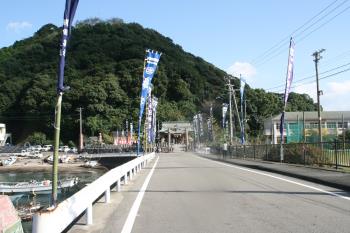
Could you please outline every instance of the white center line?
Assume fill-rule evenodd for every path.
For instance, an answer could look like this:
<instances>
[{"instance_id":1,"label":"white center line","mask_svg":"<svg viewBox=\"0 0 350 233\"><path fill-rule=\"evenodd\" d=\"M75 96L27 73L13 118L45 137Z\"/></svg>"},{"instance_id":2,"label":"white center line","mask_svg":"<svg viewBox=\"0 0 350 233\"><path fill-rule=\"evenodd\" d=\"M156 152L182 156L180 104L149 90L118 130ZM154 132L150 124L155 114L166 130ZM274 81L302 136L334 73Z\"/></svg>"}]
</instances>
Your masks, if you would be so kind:
<instances>
[{"instance_id":1,"label":"white center line","mask_svg":"<svg viewBox=\"0 0 350 233\"><path fill-rule=\"evenodd\" d=\"M144 195L151 178L151 177L158 162L159 158L160 157L158 157L153 166L150 172L146 178L133 204L132 208L131 208L126 221L121 232L122 233L130 233L132 229L140 206Z\"/></svg>"},{"instance_id":2,"label":"white center line","mask_svg":"<svg viewBox=\"0 0 350 233\"><path fill-rule=\"evenodd\" d=\"M337 197L350 201L350 197L345 196L332 192L328 191L315 187L305 184L291 180L277 176L272 175L264 172L256 171L251 169L245 168L238 166L230 164L225 164L227 163L212 160L207 158L199 157L199 158L211 161L215 163L229 167L253 173L265 176L284 181L290 183L304 187L321 192Z\"/></svg>"}]
</instances>

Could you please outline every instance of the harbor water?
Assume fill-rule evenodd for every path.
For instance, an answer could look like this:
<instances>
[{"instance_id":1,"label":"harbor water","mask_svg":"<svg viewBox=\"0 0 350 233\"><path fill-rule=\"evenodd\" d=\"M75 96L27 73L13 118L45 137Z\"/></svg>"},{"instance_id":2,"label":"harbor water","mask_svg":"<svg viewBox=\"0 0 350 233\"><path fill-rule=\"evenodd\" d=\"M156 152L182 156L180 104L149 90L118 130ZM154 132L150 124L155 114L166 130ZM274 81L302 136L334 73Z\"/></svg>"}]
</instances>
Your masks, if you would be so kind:
<instances>
[{"instance_id":1,"label":"harbor water","mask_svg":"<svg viewBox=\"0 0 350 233\"><path fill-rule=\"evenodd\" d=\"M58 202L64 200L72 195L88 184L92 182L102 175L107 170L103 169L86 169L82 170L80 169L77 171L63 171L59 173L59 181L67 178L78 177L79 181L77 185L71 188L58 191ZM0 169L0 182L27 182L31 180L41 181L46 179L51 180L51 171L36 172L24 171L2 172ZM48 207L50 204L50 200L51 190L50 192L43 194L28 193L22 194L9 195L15 207L19 208L26 205L32 204L39 204L43 207ZM25 233L31 232L31 221L22 221L22 225Z\"/></svg>"}]
</instances>

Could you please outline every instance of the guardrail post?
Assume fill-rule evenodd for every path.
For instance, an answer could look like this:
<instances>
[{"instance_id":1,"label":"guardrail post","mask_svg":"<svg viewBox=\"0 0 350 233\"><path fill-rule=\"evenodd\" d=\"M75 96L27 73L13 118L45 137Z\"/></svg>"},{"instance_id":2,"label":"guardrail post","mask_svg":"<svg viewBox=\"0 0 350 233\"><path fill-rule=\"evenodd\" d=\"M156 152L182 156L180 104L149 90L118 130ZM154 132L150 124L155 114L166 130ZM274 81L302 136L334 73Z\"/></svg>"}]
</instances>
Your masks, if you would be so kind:
<instances>
[{"instance_id":1,"label":"guardrail post","mask_svg":"<svg viewBox=\"0 0 350 233\"><path fill-rule=\"evenodd\" d=\"M92 225L93 223L93 216L92 203L90 203L88 207L85 211L86 213L85 212L86 216L86 224L88 225Z\"/></svg>"},{"instance_id":2,"label":"guardrail post","mask_svg":"<svg viewBox=\"0 0 350 233\"><path fill-rule=\"evenodd\" d=\"M127 171L124 176L124 183L125 185L129 183L128 182Z\"/></svg>"},{"instance_id":3,"label":"guardrail post","mask_svg":"<svg viewBox=\"0 0 350 233\"><path fill-rule=\"evenodd\" d=\"M130 173L130 180L132 180L134 175L134 169L133 168L129 171Z\"/></svg>"},{"instance_id":4,"label":"guardrail post","mask_svg":"<svg viewBox=\"0 0 350 233\"><path fill-rule=\"evenodd\" d=\"M117 181L116 186L116 191L119 192L120 192L121 185L121 181L120 177Z\"/></svg>"},{"instance_id":5,"label":"guardrail post","mask_svg":"<svg viewBox=\"0 0 350 233\"><path fill-rule=\"evenodd\" d=\"M115 184L111 190L112 191L114 191L119 192L120 184L120 179L118 179L115 183Z\"/></svg>"},{"instance_id":6,"label":"guardrail post","mask_svg":"<svg viewBox=\"0 0 350 233\"><path fill-rule=\"evenodd\" d=\"M106 191L105 189L104 195L105 199L105 203L110 203L110 188L108 187Z\"/></svg>"}]
</instances>

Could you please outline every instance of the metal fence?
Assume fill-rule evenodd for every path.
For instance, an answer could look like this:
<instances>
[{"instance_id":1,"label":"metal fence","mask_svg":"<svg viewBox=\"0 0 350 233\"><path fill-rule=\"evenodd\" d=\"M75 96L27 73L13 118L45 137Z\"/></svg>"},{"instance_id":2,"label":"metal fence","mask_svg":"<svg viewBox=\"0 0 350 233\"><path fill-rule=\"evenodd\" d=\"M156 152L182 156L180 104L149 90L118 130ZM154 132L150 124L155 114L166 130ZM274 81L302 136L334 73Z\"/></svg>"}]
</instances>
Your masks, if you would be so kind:
<instances>
[{"instance_id":1,"label":"metal fence","mask_svg":"<svg viewBox=\"0 0 350 233\"><path fill-rule=\"evenodd\" d=\"M309 165L328 166L338 168L338 166L350 167L350 142L345 142L333 141L335 142L313 143L297 143L283 144L284 161L282 162L288 163ZM224 151L222 147L211 147L211 153L221 154L224 156L228 156L232 158L244 158L258 160L272 161L279 162L280 160L280 144L261 144L257 145L248 145L228 146L227 151Z\"/></svg>"}]
</instances>

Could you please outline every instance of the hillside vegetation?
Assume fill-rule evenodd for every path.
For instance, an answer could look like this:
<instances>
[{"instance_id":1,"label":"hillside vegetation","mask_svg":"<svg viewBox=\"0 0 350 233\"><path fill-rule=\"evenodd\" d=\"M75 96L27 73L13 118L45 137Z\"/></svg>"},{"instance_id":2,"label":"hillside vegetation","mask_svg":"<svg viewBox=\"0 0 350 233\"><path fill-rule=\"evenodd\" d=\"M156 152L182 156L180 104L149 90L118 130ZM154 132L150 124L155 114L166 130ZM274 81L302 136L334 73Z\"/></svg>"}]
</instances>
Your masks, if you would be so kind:
<instances>
[{"instance_id":1,"label":"hillside vegetation","mask_svg":"<svg viewBox=\"0 0 350 233\"><path fill-rule=\"evenodd\" d=\"M63 98L62 141L76 140L78 132L78 115L77 108L83 107L84 131L86 135L95 135L99 132L108 133L112 130L125 128L125 120L133 121L135 127L139 108L139 99L142 77L144 55L147 48L157 50L163 53L156 76L153 80L153 94L159 98L158 116L160 121L185 120L190 120L196 112L200 111L204 112L208 111L203 103L214 102L216 122L221 120L220 96L224 99L228 99L224 78L226 73L200 58L186 52L169 38L162 35L151 29L146 29L135 23L125 23L117 19L106 21L95 19L90 19L79 23L73 28L71 40L68 45L65 78L66 85L70 86L71 90L65 93ZM16 142L21 142L34 132L42 132L52 138L53 130L54 112L61 29L54 25L48 23L35 33L32 37L16 42L10 47L0 49L0 123L7 123L7 131L12 132ZM249 129L256 134L262 127L262 120L266 117L281 112L282 103L280 95L273 93L267 93L261 89L252 89L247 87L247 113L249 117ZM289 110L314 110L315 106L310 96L291 93ZM235 79L234 84L239 88L239 82Z\"/></svg>"}]
</instances>

